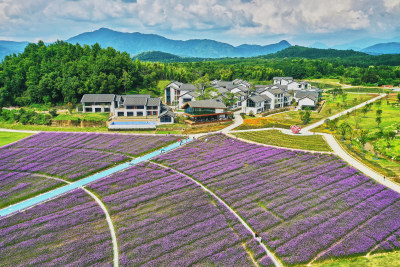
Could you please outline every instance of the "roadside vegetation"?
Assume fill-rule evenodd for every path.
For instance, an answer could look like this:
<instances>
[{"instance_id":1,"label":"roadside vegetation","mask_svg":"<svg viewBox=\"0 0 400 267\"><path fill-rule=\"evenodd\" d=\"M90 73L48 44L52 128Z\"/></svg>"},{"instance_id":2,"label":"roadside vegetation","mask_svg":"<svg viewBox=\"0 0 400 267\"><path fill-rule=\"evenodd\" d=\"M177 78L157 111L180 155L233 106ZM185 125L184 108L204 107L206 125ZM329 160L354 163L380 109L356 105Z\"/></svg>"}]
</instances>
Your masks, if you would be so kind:
<instances>
[{"instance_id":1,"label":"roadside vegetation","mask_svg":"<svg viewBox=\"0 0 400 267\"><path fill-rule=\"evenodd\" d=\"M400 94L391 94L383 99L351 113L331 121L327 119L326 123L315 130L317 131L331 133L335 135L348 152L372 168L385 175L392 178L400 183Z\"/></svg>"},{"instance_id":2,"label":"roadside vegetation","mask_svg":"<svg viewBox=\"0 0 400 267\"><path fill-rule=\"evenodd\" d=\"M283 133L279 130L267 130L263 131L243 132L237 133L233 133L234 136L255 142L270 145L289 148L306 150L323 151L325 152L332 151L330 147L322 136L318 135L303 136L301 135L288 135Z\"/></svg>"},{"instance_id":3,"label":"roadside vegetation","mask_svg":"<svg viewBox=\"0 0 400 267\"><path fill-rule=\"evenodd\" d=\"M241 130L254 129L275 127L279 128L290 129L290 125L301 125L302 127L315 122L323 118L321 115L315 112L310 112L310 116L308 121L305 125L298 111L289 111L285 112L276 114L265 117L258 117L244 116L244 120L243 124L234 129L237 130Z\"/></svg>"}]
</instances>

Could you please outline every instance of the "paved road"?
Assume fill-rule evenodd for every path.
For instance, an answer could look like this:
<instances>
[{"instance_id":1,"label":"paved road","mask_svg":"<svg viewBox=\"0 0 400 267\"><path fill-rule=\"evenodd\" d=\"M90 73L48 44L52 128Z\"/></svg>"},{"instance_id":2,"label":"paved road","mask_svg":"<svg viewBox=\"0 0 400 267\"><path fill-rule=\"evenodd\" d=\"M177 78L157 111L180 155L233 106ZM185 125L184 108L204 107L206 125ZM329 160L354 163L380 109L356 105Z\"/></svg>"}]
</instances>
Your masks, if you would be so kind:
<instances>
[{"instance_id":1,"label":"paved road","mask_svg":"<svg viewBox=\"0 0 400 267\"><path fill-rule=\"evenodd\" d=\"M208 188L198 181L189 176L182 172L164 165L157 163L152 162L155 164L164 168L168 168L182 175L188 179L189 179L198 185L206 192L213 196L216 199L232 213L240 222L246 229L252 233L253 233L253 238L257 241L267 254L272 260L276 267L281 267L282 265L280 262L272 252L266 247L264 243L260 242L259 241L254 235L254 231L227 203L219 197L212 191L208 189Z\"/></svg>"},{"instance_id":2,"label":"paved road","mask_svg":"<svg viewBox=\"0 0 400 267\"><path fill-rule=\"evenodd\" d=\"M103 171L90 176L80 180L58 188L29 199L7 207L0 210L0 217L9 215L15 212L21 211L28 208L68 192L80 187L82 187L90 183L108 176L121 171L141 162L148 161L148 160L161 154L161 150L156 150L156 151L134 159L130 162L124 163ZM162 149L165 153L181 146L180 142L176 142ZM192 141L192 139L186 139L185 143Z\"/></svg>"},{"instance_id":3,"label":"paved road","mask_svg":"<svg viewBox=\"0 0 400 267\"><path fill-rule=\"evenodd\" d=\"M323 124L324 124L325 120L328 119L332 120L347 114L348 113L350 113L355 110L365 106L366 104L371 103L382 98L386 96L386 94L381 94L379 96L364 102L358 105L346 110L332 116L328 118L326 118L308 126L304 127L302 130L302 132L306 132L319 126Z\"/></svg>"},{"instance_id":4,"label":"paved road","mask_svg":"<svg viewBox=\"0 0 400 267\"><path fill-rule=\"evenodd\" d=\"M234 112L234 123L231 125L217 132L227 133L237 127L243 123L243 119L241 115L240 116L241 111L238 111Z\"/></svg>"}]
</instances>

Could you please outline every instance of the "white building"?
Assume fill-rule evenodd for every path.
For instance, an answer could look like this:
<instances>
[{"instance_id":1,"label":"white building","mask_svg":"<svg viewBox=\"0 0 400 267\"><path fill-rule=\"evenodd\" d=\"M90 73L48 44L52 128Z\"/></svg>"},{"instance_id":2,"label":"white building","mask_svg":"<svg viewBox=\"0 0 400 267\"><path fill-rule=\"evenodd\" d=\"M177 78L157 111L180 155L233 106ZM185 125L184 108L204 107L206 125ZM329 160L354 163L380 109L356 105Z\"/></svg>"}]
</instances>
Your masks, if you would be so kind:
<instances>
[{"instance_id":1,"label":"white building","mask_svg":"<svg viewBox=\"0 0 400 267\"><path fill-rule=\"evenodd\" d=\"M298 104L298 107L301 109L308 107L312 109L316 109L315 108L318 103L319 99L319 92L317 91L299 91L295 92L294 98Z\"/></svg>"},{"instance_id":2,"label":"white building","mask_svg":"<svg viewBox=\"0 0 400 267\"><path fill-rule=\"evenodd\" d=\"M241 101L242 112L246 114L250 114L250 113L254 114L261 113L271 108L271 104L272 102L270 98L266 95L261 95L256 93Z\"/></svg>"},{"instance_id":3,"label":"white building","mask_svg":"<svg viewBox=\"0 0 400 267\"><path fill-rule=\"evenodd\" d=\"M294 81L293 77L274 77L273 80L273 84L276 85L287 85L292 82Z\"/></svg>"},{"instance_id":4,"label":"white building","mask_svg":"<svg viewBox=\"0 0 400 267\"><path fill-rule=\"evenodd\" d=\"M165 89L165 102L167 105L174 106L181 108L186 103L191 101L195 101L198 94L196 91L200 90L194 85L192 84L185 84L180 82L174 81L169 84Z\"/></svg>"},{"instance_id":5,"label":"white building","mask_svg":"<svg viewBox=\"0 0 400 267\"><path fill-rule=\"evenodd\" d=\"M119 117L143 117L151 119L159 119L163 123L173 123L175 118L175 114L162 104L160 98L154 98L149 95L125 95L103 94L86 94L82 97L81 101L83 108L83 112L91 112L96 113L105 112L116 118Z\"/></svg>"},{"instance_id":6,"label":"white building","mask_svg":"<svg viewBox=\"0 0 400 267\"><path fill-rule=\"evenodd\" d=\"M290 91L309 90L312 87L311 84L305 81L300 82L294 81L291 82L287 84L287 89Z\"/></svg>"}]
</instances>

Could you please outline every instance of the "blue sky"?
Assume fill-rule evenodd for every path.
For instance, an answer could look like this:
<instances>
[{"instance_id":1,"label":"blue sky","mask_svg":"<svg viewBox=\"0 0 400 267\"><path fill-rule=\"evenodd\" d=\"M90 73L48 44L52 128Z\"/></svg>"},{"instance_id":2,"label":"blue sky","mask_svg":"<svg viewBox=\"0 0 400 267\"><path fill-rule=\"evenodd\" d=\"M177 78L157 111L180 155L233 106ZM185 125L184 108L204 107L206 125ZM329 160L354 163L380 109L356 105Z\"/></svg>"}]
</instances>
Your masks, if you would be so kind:
<instances>
[{"instance_id":1,"label":"blue sky","mask_svg":"<svg viewBox=\"0 0 400 267\"><path fill-rule=\"evenodd\" d=\"M317 42L323 42L331 46L365 38L376 38L382 40L389 40L400 36L400 0L196 0L192 1L184 0L0 0L0 40L33 41L43 40L48 42L67 39L82 32L91 31L104 27L126 32L138 32L159 34L174 39L188 39L207 38L238 45L244 43L267 44L285 39L294 44L308 45Z\"/></svg>"}]
</instances>

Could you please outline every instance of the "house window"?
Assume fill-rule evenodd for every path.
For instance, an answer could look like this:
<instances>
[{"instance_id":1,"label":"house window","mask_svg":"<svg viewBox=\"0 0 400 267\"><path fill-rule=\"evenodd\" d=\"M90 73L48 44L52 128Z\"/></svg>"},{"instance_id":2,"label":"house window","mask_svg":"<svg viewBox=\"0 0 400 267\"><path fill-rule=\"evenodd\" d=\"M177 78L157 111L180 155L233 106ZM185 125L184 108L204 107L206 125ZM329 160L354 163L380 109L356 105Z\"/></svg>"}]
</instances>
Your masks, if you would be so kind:
<instances>
[{"instance_id":1,"label":"house window","mask_svg":"<svg viewBox=\"0 0 400 267\"><path fill-rule=\"evenodd\" d=\"M127 116L134 116L133 112L127 112Z\"/></svg>"},{"instance_id":2,"label":"house window","mask_svg":"<svg viewBox=\"0 0 400 267\"><path fill-rule=\"evenodd\" d=\"M143 116L143 112L137 112L137 116Z\"/></svg>"},{"instance_id":3,"label":"house window","mask_svg":"<svg viewBox=\"0 0 400 267\"><path fill-rule=\"evenodd\" d=\"M144 109L144 106L137 106L138 109Z\"/></svg>"},{"instance_id":4,"label":"house window","mask_svg":"<svg viewBox=\"0 0 400 267\"><path fill-rule=\"evenodd\" d=\"M118 112L118 116L124 116L124 112Z\"/></svg>"},{"instance_id":5,"label":"house window","mask_svg":"<svg viewBox=\"0 0 400 267\"><path fill-rule=\"evenodd\" d=\"M128 106L125 108L130 109L134 109L134 106Z\"/></svg>"},{"instance_id":6,"label":"house window","mask_svg":"<svg viewBox=\"0 0 400 267\"><path fill-rule=\"evenodd\" d=\"M152 114L153 115L157 115L158 112L157 111L153 111Z\"/></svg>"},{"instance_id":7,"label":"house window","mask_svg":"<svg viewBox=\"0 0 400 267\"><path fill-rule=\"evenodd\" d=\"M184 98L183 97L183 101L182 99L183 103L190 102L191 100L192 99Z\"/></svg>"},{"instance_id":8,"label":"house window","mask_svg":"<svg viewBox=\"0 0 400 267\"><path fill-rule=\"evenodd\" d=\"M92 108L85 108L85 112L92 112L93 111Z\"/></svg>"},{"instance_id":9,"label":"house window","mask_svg":"<svg viewBox=\"0 0 400 267\"><path fill-rule=\"evenodd\" d=\"M172 122L172 120L170 116L164 116L160 118L160 122Z\"/></svg>"},{"instance_id":10,"label":"house window","mask_svg":"<svg viewBox=\"0 0 400 267\"><path fill-rule=\"evenodd\" d=\"M247 102L247 107L255 107L255 104L252 100L248 99Z\"/></svg>"},{"instance_id":11,"label":"house window","mask_svg":"<svg viewBox=\"0 0 400 267\"><path fill-rule=\"evenodd\" d=\"M151 111L147 111L147 116L150 116L151 115Z\"/></svg>"},{"instance_id":12,"label":"house window","mask_svg":"<svg viewBox=\"0 0 400 267\"><path fill-rule=\"evenodd\" d=\"M107 107L105 107L104 111L107 112L109 112L111 110Z\"/></svg>"},{"instance_id":13,"label":"house window","mask_svg":"<svg viewBox=\"0 0 400 267\"><path fill-rule=\"evenodd\" d=\"M101 108L95 108L95 112L101 112Z\"/></svg>"}]
</instances>

